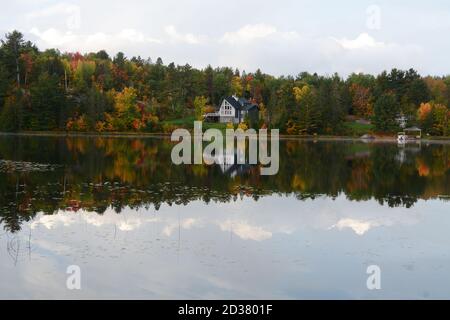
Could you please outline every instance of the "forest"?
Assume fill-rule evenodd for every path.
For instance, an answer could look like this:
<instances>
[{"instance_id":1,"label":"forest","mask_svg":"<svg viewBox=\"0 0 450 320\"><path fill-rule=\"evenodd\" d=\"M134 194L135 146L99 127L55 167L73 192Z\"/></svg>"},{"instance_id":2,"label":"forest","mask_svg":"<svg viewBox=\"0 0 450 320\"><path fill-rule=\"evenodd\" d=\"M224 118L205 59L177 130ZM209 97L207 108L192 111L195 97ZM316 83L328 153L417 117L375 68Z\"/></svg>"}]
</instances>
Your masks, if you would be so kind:
<instances>
[{"instance_id":1,"label":"forest","mask_svg":"<svg viewBox=\"0 0 450 320\"><path fill-rule=\"evenodd\" d=\"M218 106L223 98L234 94L244 97L259 105L259 123L250 125L262 128L278 128L282 133L290 135L356 135L368 131L382 134L393 133L399 130L398 117L406 118L409 126L417 125L427 134L434 136L448 136L450 131L450 76L421 76L415 69L385 71L376 76L368 74L351 74L345 79L338 74L321 75L304 72L294 76L272 76L264 73L260 70L250 73L227 67L197 69L189 65L164 64L162 59L127 57L121 51L112 57L104 50L94 53L62 53L55 49L41 51L17 30L3 36L0 49L0 131L9 132L44 131L73 132L142 132L169 133L177 127L186 126Z\"/></svg>"}]
</instances>

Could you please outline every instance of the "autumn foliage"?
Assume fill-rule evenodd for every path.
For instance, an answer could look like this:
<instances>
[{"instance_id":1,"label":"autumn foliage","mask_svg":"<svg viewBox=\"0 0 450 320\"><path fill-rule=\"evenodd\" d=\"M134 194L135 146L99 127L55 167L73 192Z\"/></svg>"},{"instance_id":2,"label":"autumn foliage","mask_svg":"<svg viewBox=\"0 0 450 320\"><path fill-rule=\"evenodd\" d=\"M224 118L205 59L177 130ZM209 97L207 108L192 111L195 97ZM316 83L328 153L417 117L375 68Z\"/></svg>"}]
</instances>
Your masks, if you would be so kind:
<instances>
[{"instance_id":1,"label":"autumn foliage","mask_svg":"<svg viewBox=\"0 0 450 320\"><path fill-rule=\"evenodd\" d=\"M304 72L294 76L273 77L258 70L250 73L227 67L197 69L189 65L164 64L163 60L137 57L127 57L121 51L111 58L104 50L89 53L69 52L62 53L53 49L41 51L33 44L24 40L21 33L15 31L6 35L0 46L0 131L76 131L119 132L123 131L146 132L167 132L191 119L202 120L205 113L213 113L225 97L233 95L244 98L259 106L259 117L246 125L255 128L278 128L283 134L300 135L345 135L350 132L346 127L348 119L357 119L372 124L376 132L394 132L400 128L396 119L401 115L408 119L408 124L421 126L425 133L436 135L449 135L450 77L422 77L413 69L404 71L396 69L375 76L367 74L351 74L345 80L337 74L326 76Z\"/></svg>"}]
</instances>

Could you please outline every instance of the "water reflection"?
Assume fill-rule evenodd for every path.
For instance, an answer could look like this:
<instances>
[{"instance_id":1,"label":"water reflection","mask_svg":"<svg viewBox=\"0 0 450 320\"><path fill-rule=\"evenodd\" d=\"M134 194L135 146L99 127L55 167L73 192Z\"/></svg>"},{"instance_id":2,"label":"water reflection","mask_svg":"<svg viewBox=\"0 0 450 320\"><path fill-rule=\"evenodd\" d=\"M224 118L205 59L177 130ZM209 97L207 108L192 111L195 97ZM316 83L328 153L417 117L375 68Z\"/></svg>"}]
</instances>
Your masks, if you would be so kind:
<instances>
[{"instance_id":1,"label":"water reflection","mask_svg":"<svg viewBox=\"0 0 450 320\"><path fill-rule=\"evenodd\" d=\"M258 166L238 165L229 167L200 165L184 166L172 165L170 158L172 144L162 139L53 138L1 137L0 146L0 209L1 220L10 231L18 231L22 221L27 221L38 213L53 214L59 210L76 211L81 209L103 213L109 207L120 213L125 206L133 208L153 206L157 209L163 204L186 204L197 199L206 202L229 202L244 197L251 197L256 201L261 197L273 195L291 195L302 201L323 195L334 198L344 193L348 200L364 201L375 199L382 205L411 207L420 199L446 199L450 193L450 145L399 147L394 144L368 144L352 142L311 142L285 141L280 146L280 170L277 176L260 176Z\"/></svg>"},{"instance_id":2,"label":"water reflection","mask_svg":"<svg viewBox=\"0 0 450 320\"><path fill-rule=\"evenodd\" d=\"M394 144L368 144L356 142L317 142L283 141L280 145L280 170L277 176L260 176L258 166L237 167L233 174L219 166L174 166L170 160L171 143L163 139L51 138L0 137L0 217L4 231L0 235L0 298L326 298L449 298L446 281L450 282L450 256L447 249L450 245L448 207L450 168L449 145L428 145L399 147ZM83 290L76 292L66 290L66 267L73 264L80 265L84 271ZM383 271L383 291L370 293L366 288L366 267L372 264L380 265Z\"/></svg>"}]
</instances>

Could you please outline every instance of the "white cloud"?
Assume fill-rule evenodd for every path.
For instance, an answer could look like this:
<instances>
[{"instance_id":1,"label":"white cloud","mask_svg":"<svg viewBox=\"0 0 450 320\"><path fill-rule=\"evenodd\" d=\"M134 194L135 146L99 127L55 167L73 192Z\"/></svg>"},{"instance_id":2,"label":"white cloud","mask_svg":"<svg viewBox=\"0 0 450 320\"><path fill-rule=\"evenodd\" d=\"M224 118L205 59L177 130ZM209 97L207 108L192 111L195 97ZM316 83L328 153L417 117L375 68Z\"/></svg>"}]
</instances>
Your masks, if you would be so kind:
<instances>
[{"instance_id":1,"label":"white cloud","mask_svg":"<svg viewBox=\"0 0 450 320\"><path fill-rule=\"evenodd\" d=\"M359 220L347 218L348 219L342 219L338 221L336 225L331 228L331 229L336 228L340 230L342 230L346 228L349 228L353 230L356 234L361 236L368 232L371 228L376 227L380 225L378 222L373 221L369 221Z\"/></svg>"},{"instance_id":2,"label":"white cloud","mask_svg":"<svg viewBox=\"0 0 450 320\"><path fill-rule=\"evenodd\" d=\"M350 40L345 38L341 39L333 39L338 43L345 49L352 50L359 49L378 48L382 48L386 45L382 42L378 42L372 37L368 34L366 33L361 33L356 39Z\"/></svg>"},{"instance_id":3,"label":"white cloud","mask_svg":"<svg viewBox=\"0 0 450 320\"><path fill-rule=\"evenodd\" d=\"M348 201L343 195L334 200L310 200L300 203L306 208L299 213L297 208L298 200L293 197L285 198L264 198L256 203L251 199L227 203L216 204L215 214L211 216L211 208L206 206L200 201L196 201L183 208L188 215L181 219L177 207L164 206L160 207L160 215L152 215L147 209L143 208L137 212L128 209L121 214L115 213L112 209L108 209L103 215L82 210L76 213L61 211L54 215L46 215L40 214L29 224L33 230L40 226L53 230L76 225L85 224L98 228L102 227L115 226L117 230L128 231L148 228L149 224L154 225L154 230L166 237L172 237L179 229L186 230L195 229L195 234L206 229L217 230L227 233L231 232L242 240L261 241L269 240L275 235L291 235L306 229L325 231L334 229L339 230L351 229L355 234L362 236L374 228L413 225L420 221L425 202L417 204L417 208L413 210L402 208L391 209L389 215L379 214L380 205L375 201L360 203L356 206L348 206ZM282 205L287 207L281 216L272 215ZM229 217L232 212L234 217Z\"/></svg>"},{"instance_id":4,"label":"white cloud","mask_svg":"<svg viewBox=\"0 0 450 320\"><path fill-rule=\"evenodd\" d=\"M272 232L266 230L259 226L254 226L249 224L245 221L234 221L228 220L219 224L222 231L231 231L242 239L245 240L263 241L272 238Z\"/></svg>"},{"instance_id":5,"label":"white cloud","mask_svg":"<svg viewBox=\"0 0 450 320\"><path fill-rule=\"evenodd\" d=\"M133 29L125 29L115 34L108 34L100 32L86 35L74 33L71 31L65 31L65 32L52 28L42 31L37 28L31 28L30 33L38 38L37 39L38 45L44 48L50 48L55 47L63 51L98 51L102 49L115 52L126 49L130 45L157 44L163 43L161 40L145 36L144 34Z\"/></svg>"},{"instance_id":6,"label":"white cloud","mask_svg":"<svg viewBox=\"0 0 450 320\"><path fill-rule=\"evenodd\" d=\"M382 42L376 40L368 34L363 33L353 40L349 40L345 38L340 40L332 39L338 45L339 53L332 56L332 64L335 69L342 73L346 74L357 71L375 74L394 68L402 69L417 68L421 73L428 60L423 49L419 46L412 44L406 44L387 42Z\"/></svg>"},{"instance_id":7,"label":"white cloud","mask_svg":"<svg viewBox=\"0 0 450 320\"><path fill-rule=\"evenodd\" d=\"M247 25L234 32L226 32L221 39L221 42L225 42L233 44L252 41L258 39L262 39L274 34L277 33L277 29L273 26L265 24L257 24L253 25Z\"/></svg>"},{"instance_id":8,"label":"white cloud","mask_svg":"<svg viewBox=\"0 0 450 320\"><path fill-rule=\"evenodd\" d=\"M41 215L34 219L30 226L31 229L35 229L37 226L41 225L50 230L62 225L63 226L69 226L77 222L74 215L67 214L63 213L60 214L50 215Z\"/></svg>"},{"instance_id":9,"label":"white cloud","mask_svg":"<svg viewBox=\"0 0 450 320\"><path fill-rule=\"evenodd\" d=\"M66 32L64 33L57 30L53 28L48 29L42 32L36 28L30 29L30 33L38 37L42 41L51 46L60 47L65 46L76 41L78 37L74 35L70 32Z\"/></svg>"},{"instance_id":10,"label":"white cloud","mask_svg":"<svg viewBox=\"0 0 450 320\"><path fill-rule=\"evenodd\" d=\"M111 225L115 225L119 231L132 231L137 229L146 223L156 223L160 222L160 218L150 217L144 217L135 214L124 216L126 215L119 215L111 211L109 211L103 215L100 215L94 212L79 211L81 212L75 215L74 213L70 212L61 211L57 214L51 215L45 215L41 214L36 217L30 225L30 229L35 229L40 226L42 226L50 230L63 226L66 227L79 224L83 222L95 227L99 227Z\"/></svg>"},{"instance_id":11,"label":"white cloud","mask_svg":"<svg viewBox=\"0 0 450 320\"><path fill-rule=\"evenodd\" d=\"M117 37L123 40L127 40L131 42L146 43L162 43L162 41L161 40L145 36L142 32L139 32L133 29L125 29L123 30L117 34Z\"/></svg>"},{"instance_id":12,"label":"white cloud","mask_svg":"<svg viewBox=\"0 0 450 320\"><path fill-rule=\"evenodd\" d=\"M55 15L66 14L72 14L75 12L80 12L80 7L77 5L70 4L64 3L58 3L58 4L28 13L26 16L28 18L34 18L47 17Z\"/></svg>"},{"instance_id":13,"label":"white cloud","mask_svg":"<svg viewBox=\"0 0 450 320\"><path fill-rule=\"evenodd\" d=\"M203 43L207 40L205 36L193 35L195 34L189 33L183 34L179 33L173 25L170 25L165 27L165 31L166 33L172 41L176 43L179 42L190 44L198 44Z\"/></svg>"},{"instance_id":14,"label":"white cloud","mask_svg":"<svg viewBox=\"0 0 450 320\"><path fill-rule=\"evenodd\" d=\"M188 63L196 67L204 67L208 65L236 67L251 72L259 68L265 72L277 75L286 74L295 75L302 71L330 74L337 72L344 76L356 70L373 73L392 68L414 68L422 73L441 74L450 68L446 54L449 44L439 38L449 27L448 3L432 6L411 2L405 12L404 5L383 4L382 30L375 31L367 29L363 22L365 12L358 9L347 11L336 4L327 5L325 11L322 5L305 6L299 1L284 5L267 4L255 10L256 1L231 0L219 8L214 2L165 0L145 2L133 0L112 3L105 0L91 1L44 1L21 0L5 2L2 7L1 33L17 29L23 32L35 28L43 36L38 38L26 34L26 38L37 43L41 49L56 47L62 51L67 50L85 52L105 49L112 54L122 51L129 56L162 57L165 62Z\"/></svg>"},{"instance_id":15,"label":"white cloud","mask_svg":"<svg viewBox=\"0 0 450 320\"><path fill-rule=\"evenodd\" d=\"M55 5L29 13L25 16L30 20L34 20L42 18L48 19L53 18L59 19L64 18L66 27L71 30L79 29L81 26L81 8L77 5L70 4L64 3L60 3Z\"/></svg>"},{"instance_id":16,"label":"white cloud","mask_svg":"<svg viewBox=\"0 0 450 320\"><path fill-rule=\"evenodd\" d=\"M173 232L179 228L183 229L188 230L196 226L198 227L201 224L199 220L192 218L189 218L185 219L180 222L170 222L163 228L162 232L165 236L170 237L173 233Z\"/></svg>"}]
</instances>

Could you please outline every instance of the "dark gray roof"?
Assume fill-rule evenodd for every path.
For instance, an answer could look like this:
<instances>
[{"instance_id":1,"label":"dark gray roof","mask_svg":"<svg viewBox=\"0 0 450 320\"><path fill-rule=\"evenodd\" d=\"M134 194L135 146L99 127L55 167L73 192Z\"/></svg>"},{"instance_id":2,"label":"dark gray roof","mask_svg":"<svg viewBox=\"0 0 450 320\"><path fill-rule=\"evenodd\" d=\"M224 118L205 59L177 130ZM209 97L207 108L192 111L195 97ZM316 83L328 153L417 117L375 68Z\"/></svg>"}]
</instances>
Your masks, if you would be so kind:
<instances>
[{"instance_id":1,"label":"dark gray roof","mask_svg":"<svg viewBox=\"0 0 450 320\"><path fill-rule=\"evenodd\" d=\"M231 104L234 108L238 110L242 110L242 105L233 97L228 97L224 99L226 100L226 101Z\"/></svg>"},{"instance_id":2,"label":"dark gray roof","mask_svg":"<svg viewBox=\"0 0 450 320\"><path fill-rule=\"evenodd\" d=\"M231 96L224 99L229 103L237 110L241 110L248 111L256 107L257 109L258 107L257 105L252 103L248 100L244 98L239 98L241 99L237 100L233 97Z\"/></svg>"},{"instance_id":3,"label":"dark gray roof","mask_svg":"<svg viewBox=\"0 0 450 320\"><path fill-rule=\"evenodd\" d=\"M248 104L248 100L244 98L241 98L238 100L241 105L243 106L247 104Z\"/></svg>"},{"instance_id":4,"label":"dark gray roof","mask_svg":"<svg viewBox=\"0 0 450 320\"><path fill-rule=\"evenodd\" d=\"M237 101L234 97L230 96L231 97L226 97L224 100L228 102L231 106L237 110L235 114L235 118L239 118L239 120L242 116L242 111L247 111L247 112L254 109L259 110L259 109L258 105L252 103L246 99L245 98L241 98Z\"/></svg>"},{"instance_id":5,"label":"dark gray roof","mask_svg":"<svg viewBox=\"0 0 450 320\"><path fill-rule=\"evenodd\" d=\"M248 111L254 109L252 108L257 108L259 107L255 104L248 103L250 104L245 105L243 109L243 110Z\"/></svg>"}]
</instances>

